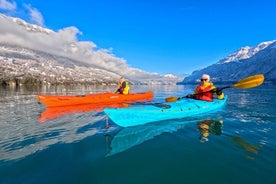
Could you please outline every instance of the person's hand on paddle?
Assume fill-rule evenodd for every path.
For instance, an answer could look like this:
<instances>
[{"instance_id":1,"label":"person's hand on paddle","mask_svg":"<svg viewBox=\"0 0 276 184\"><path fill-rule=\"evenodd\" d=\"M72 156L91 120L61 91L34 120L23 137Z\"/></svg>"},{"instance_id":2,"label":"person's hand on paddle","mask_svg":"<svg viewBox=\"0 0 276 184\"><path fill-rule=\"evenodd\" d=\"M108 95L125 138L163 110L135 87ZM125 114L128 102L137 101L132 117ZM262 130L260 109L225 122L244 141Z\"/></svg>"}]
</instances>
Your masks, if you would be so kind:
<instances>
[{"instance_id":1,"label":"person's hand on paddle","mask_svg":"<svg viewBox=\"0 0 276 184\"><path fill-rule=\"evenodd\" d=\"M222 94L222 89L220 88L216 88L210 91L213 93L216 93L218 96Z\"/></svg>"},{"instance_id":2,"label":"person's hand on paddle","mask_svg":"<svg viewBox=\"0 0 276 184\"><path fill-rule=\"evenodd\" d=\"M222 89L220 88L216 88L215 92L218 96L222 94Z\"/></svg>"},{"instance_id":3,"label":"person's hand on paddle","mask_svg":"<svg viewBox=\"0 0 276 184\"><path fill-rule=\"evenodd\" d=\"M190 94L186 95L186 98L195 98L196 95L194 94Z\"/></svg>"},{"instance_id":4,"label":"person's hand on paddle","mask_svg":"<svg viewBox=\"0 0 276 184\"><path fill-rule=\"evenodd\" d=\"M120 88L116 90L115 93L117 93L122 94L123 92L124 91Z\"/></svg>"}]
</instances>

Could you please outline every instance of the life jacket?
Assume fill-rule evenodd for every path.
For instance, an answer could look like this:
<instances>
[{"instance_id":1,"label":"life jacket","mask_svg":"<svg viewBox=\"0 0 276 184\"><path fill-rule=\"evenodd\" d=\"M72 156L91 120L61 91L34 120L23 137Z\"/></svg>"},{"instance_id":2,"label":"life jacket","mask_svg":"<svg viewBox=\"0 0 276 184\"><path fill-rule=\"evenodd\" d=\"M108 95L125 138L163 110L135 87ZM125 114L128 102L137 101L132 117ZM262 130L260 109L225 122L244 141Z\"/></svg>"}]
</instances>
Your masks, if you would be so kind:
<instances>
[{"instance_id":1,"label":"life jacket","mask_svg":"<svg viewBox=\"0 0 276 184\"><path fill-rule=\"evenodd\" d=\"M196 95L196 99L201 100L208 101L212 102L210 101L213 101L213 94L211 92L207 92L208 91L212 90L215 87L212 84L211 82L207 87L204 88L204 87L200 85L198 87L197 85L196 92L199 95ZM205 92L207 93L202 93L203 92ZM202 94L200 94L201 92Z\"/></svg>"},{"instance_id":2,"label":"life jacket","mask_svg":"<svg viewBox=\"0 0 276 184\"><path fill-rule=\"evenodd\" d=\"M119 89L121 94L129 94L130 87L127 81L124 81L123 81L120 86ZM124 87L121 85L125 82L126 86Z\"/></svg>"}]
</instances>

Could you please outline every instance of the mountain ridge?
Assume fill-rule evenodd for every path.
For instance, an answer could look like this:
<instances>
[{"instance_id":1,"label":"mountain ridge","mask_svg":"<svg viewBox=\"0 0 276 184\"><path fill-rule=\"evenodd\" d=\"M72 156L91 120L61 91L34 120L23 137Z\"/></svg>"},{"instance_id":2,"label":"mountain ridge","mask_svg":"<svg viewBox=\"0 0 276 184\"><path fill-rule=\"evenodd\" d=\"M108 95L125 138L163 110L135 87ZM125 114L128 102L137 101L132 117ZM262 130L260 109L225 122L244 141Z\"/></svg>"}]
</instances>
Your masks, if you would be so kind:
<instances>
[{"instance_id":1,"label":"mountain ridge","mask_svg":"<svg viewBox=\"0 0 276 184\"><path fill-rule=\"evenodd\" d=\"M263 42L252 48L248 46L242 48L228 55L229 56L220 60L216 63L199 70L194 71L192 74L184 78L183 82L179 82L176 84L184 84L199 83L199 80L202 74L210 74L212 82L221 83L225 83L230 82L237 81L248 76L258 74L264 74L265 78L265 81L274 83L276 80L276 40L270 40L272 41Z\"/></svg>"}]
</instances>

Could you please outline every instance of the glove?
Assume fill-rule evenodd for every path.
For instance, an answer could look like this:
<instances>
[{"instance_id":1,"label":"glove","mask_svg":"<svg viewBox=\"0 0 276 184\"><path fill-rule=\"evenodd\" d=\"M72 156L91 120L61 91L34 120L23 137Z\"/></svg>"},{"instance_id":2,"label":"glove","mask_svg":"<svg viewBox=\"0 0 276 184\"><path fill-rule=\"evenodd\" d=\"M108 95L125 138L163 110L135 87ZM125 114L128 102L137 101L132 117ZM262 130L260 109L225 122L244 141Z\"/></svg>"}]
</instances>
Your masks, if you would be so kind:
<instances>
[{"instance_id":1,"label":"glove","mask_svg":"<svg viewBox=\"0 0 276 184\"><path fill-rule=\"evenodd\" d=\"M216 88L216 90L215 91L218 96L222 94L222 89L220 88Z\"/></svg>"}]
</instances>

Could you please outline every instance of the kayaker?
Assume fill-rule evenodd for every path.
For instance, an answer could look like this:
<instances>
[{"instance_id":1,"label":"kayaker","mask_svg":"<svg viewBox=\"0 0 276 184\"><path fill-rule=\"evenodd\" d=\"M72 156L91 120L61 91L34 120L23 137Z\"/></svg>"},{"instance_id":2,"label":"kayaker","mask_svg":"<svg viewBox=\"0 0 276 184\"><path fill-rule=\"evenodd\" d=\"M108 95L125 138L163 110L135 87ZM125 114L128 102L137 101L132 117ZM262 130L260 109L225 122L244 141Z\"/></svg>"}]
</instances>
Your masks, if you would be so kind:
<instances>
[{"instance_id":1,"label":"kayaker","mask_svg":"<svg viewBox=\"0 0 276 184\"><path fill-rule=\"evenodd\" d=\"M196 99L201 100L209 101L213 101L213 95L215 95L218 99L222 99L224 98L224 94L220 88L216 88L210 80L210 76L207 74L203 74L201 78L201 84L197 86L194 92L195 96Z\"/></svg>"},{"instance_id":2,"label":"kayaker","mask_svg":"<svg viewBox=\"0 0 276 184\"><path fill-rule=\"evenodd\" d=\"M125 94L129 94L130 87L127 81L122 77L119 79L118 86L118 88L116 92L116 93Z\"/></svg>"},{"instance_id":3,"label":"kayaker","mask_svg":"<svg viewBox=\"0 0 276 184\"><path fill-rule=\"evenodd\" d=\"M218 88L215 87L211 81L210 83L210 76L206 74L203 74L201 78L201 84L197 86L194 92L194 94L190 95L187 96L190 98L192 98L200 100L209 101L213 101L213 95L214 95L219 99L223 99L224 97L224 92L223 94L222 89Z\"/></svg>"}]
</instances>

